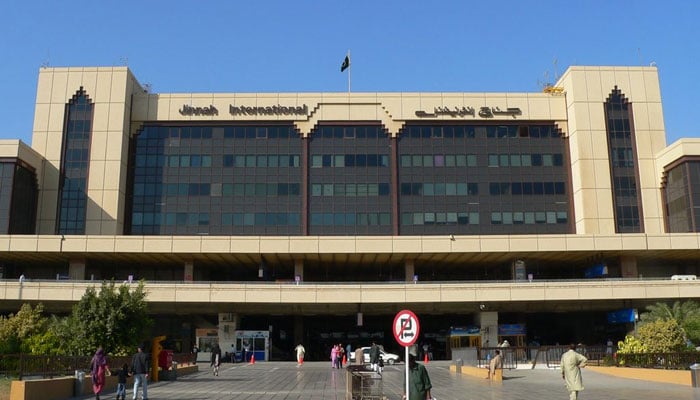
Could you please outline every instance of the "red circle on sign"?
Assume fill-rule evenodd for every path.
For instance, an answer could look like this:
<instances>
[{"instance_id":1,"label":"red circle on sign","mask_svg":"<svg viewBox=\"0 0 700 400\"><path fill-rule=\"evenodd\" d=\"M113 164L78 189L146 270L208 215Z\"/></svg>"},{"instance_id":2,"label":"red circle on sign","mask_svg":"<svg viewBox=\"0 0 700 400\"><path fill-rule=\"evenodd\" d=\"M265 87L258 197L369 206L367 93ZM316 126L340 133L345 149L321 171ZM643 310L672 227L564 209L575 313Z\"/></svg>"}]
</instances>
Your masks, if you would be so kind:
<instances>
[{"instance_id":1,"label":"red circle on sign","mask_svg":"<svg viewBox=\"0 0 700 400\"><path fill-rule=\"evenodd\" d=\"M395 338L400 345L407 347L413 345L416 341L418 337L420 329L418 319L412 311L408 310L402 310L397 313L394 319L392 330Z\"/></svg>"}]
</instances>

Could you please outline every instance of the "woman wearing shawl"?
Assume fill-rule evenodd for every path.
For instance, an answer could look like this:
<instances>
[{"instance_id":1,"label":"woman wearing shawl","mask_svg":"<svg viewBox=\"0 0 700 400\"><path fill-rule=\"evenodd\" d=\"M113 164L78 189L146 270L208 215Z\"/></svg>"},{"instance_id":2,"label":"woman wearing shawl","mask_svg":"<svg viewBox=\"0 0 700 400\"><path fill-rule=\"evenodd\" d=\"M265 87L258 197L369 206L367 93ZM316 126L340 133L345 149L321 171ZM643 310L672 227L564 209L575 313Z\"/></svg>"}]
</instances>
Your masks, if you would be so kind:
<instances>
[{"instance_id":1,"label":"woman wearing shawl","mask_svg":"<svg viewBox=\"0 0 700 400\"><path fill-rule=\"evenodd\" d=\"M105 376L110 372L106 356L105 356L103 348L99 347L96 352L92 359L91 364L91 371L93 386L93 391L96 396L96 400L100 400L100 394L105 384Z\"/></svg>"}]
</instances>

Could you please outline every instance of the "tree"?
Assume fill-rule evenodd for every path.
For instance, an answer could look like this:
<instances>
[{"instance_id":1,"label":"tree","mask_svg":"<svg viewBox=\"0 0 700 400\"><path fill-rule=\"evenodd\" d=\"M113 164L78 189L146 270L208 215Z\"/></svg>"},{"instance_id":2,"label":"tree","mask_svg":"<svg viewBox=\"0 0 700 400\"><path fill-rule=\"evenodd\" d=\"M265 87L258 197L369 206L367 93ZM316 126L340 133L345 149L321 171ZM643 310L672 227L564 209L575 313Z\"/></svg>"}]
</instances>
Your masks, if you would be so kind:
<instances>
[{"instance_id":1,"label":"tree","mask_svg":"<svg viewBox=\"0 0 700 400\"><path fill-rule=\"evenodd\" d=\"M700 343L700 305L692 300L684 302L677 301L671 306L665 303L657 303L647 307L648 312L640 314L641 325L659 320L675 320L680 328L685 342L690 341L696 343Z\"/></svg>"},{"instance_id":2,"label":"tree","mask_svg":"<svg viewBox=\"0 0 700 400\"><path fill-rule=\"evenodd\" d=\"M100 346L112 355L123 355L130 354L133 350L145 337L146 333L152 322L147 313L146 295L143 282L136 285L126 284L116 287L113 281L109 283L103 281L99 294L92 288L88 288L82 298L73 308L68 324L73 343L70 347L73 353L82 355L91 354Z\"/></svg>"},{"instance_id":3,"label":"tree","mask_svg":"<svg viewBox=\"0 0 700 400\"><path fill-rule=\"evenodd\" d=\"M27 352L28 350L26 341L33 335L38 334L46 330L47 319L42 315L43 311L43 306L40 302L34 308L29 304L24 303L16 314L10 314L8 317L0 316L0 353L4 354L17 353L21 351Z\"/></svg>"},{"instance_id":4,"label":"tree","mask_svg":"<svg viewBox=\"0 0 700 400\"><path fill-rule=\"evenodd\" d=\"M675 352L683 351L687 348L685 339L682 330L675 319L670 319L662 320L660 319L655 321L646 323L637 329L640 342L644 344L648 352L656 353Z\"/></svg>"}]
</instances>

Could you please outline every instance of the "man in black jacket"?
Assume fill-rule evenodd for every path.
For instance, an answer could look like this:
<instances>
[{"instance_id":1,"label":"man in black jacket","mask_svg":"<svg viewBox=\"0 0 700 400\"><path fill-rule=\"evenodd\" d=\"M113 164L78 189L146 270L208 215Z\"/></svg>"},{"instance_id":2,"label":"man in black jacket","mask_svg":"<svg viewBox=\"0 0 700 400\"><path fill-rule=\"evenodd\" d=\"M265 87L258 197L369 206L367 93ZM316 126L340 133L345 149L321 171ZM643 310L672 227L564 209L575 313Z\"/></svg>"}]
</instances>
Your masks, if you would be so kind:
<instances>
[{"instance_id":1,"label":"man in black jacket","mask_svg":"<svg viewBox=\"0 0 700 400\"><path fill-rule=\"evenodd\" d=\"M131 369L134 377L134 381L133 400L137 399L138 388L141 383L142 386L142 400L148 400L147 390L148 370L148 357L143 351L143 345L141 345L133 356Z\"/></svg>"}]
</instances>

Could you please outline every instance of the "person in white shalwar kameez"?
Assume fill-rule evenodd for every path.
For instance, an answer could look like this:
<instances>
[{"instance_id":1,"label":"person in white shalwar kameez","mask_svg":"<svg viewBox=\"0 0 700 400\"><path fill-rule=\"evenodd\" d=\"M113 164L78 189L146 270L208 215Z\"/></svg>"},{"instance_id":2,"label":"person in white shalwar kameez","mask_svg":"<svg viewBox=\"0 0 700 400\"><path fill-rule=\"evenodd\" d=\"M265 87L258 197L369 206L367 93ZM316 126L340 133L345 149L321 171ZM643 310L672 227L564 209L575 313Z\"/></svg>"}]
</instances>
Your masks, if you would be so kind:
<instances>
[{"instance_id":1,"label":"person in white shalwar kameez","mask_svg":"<svg viewBox=\"0 0 700 400\"><path fill-rule=\"evenodd\" d=\"M577 345L571 344L568 351L563 354L561 358L561 363L562 377L565 381L566 386L570 394L569 399L572 400L577 400L578 396L578 392L583 390L582 377L580 369L586 366L587 358L575 351Z\"/></svg>"}]
</instances>

